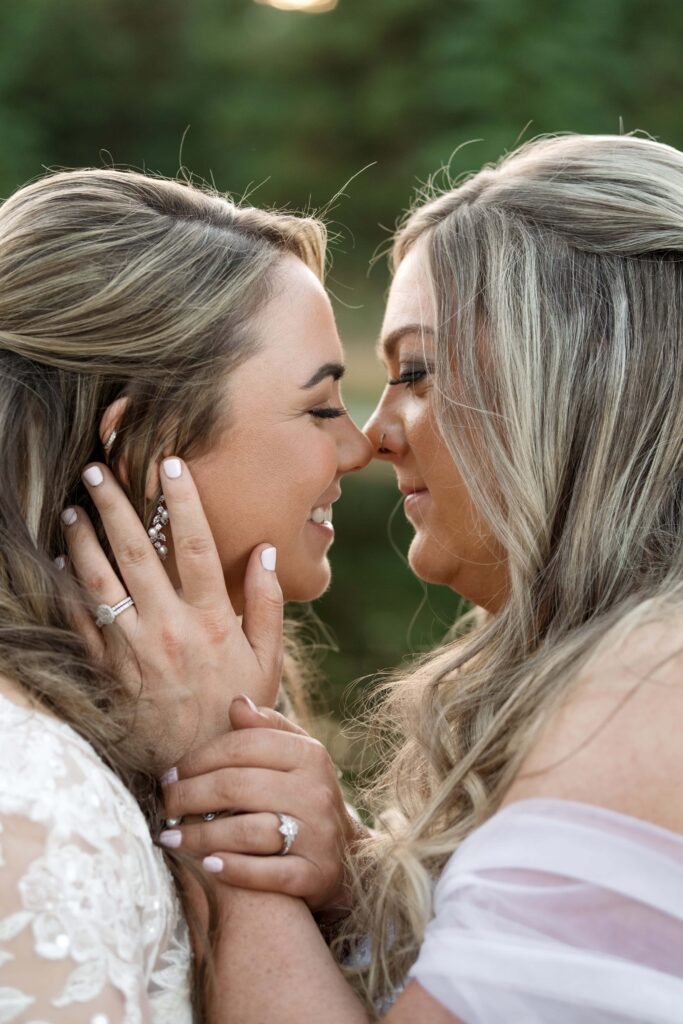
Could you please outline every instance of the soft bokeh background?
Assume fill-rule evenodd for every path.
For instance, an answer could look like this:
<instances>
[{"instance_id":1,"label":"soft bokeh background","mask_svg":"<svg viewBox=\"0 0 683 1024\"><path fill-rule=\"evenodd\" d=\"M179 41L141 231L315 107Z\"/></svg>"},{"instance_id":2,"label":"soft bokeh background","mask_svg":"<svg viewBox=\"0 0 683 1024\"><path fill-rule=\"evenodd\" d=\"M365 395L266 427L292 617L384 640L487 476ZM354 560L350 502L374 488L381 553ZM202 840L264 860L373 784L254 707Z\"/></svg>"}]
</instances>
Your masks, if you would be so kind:
<instances>
[{"instance_id":1,"label":"soft bokeh background","mask_svg":"<svg viewBox=\"0 0 683 1024\"><path fill-rule=\"evenodd\" d=\"M385 259L368 268L373 255L386 249L390 231L417 185L450 160L453 176L477 168L524 139L546 131L616 132L642 129L673 145L683 146L683 3L679 0L575 0L558 6L539 0L321 0L322 14L278 9L263 0L0 0L0 197L50 167L114 163L175 175L182 169L255 203L321 208L334 201L329 217L335 240L330 283L350 363L346 395L354 416L363 421L383 381L372 352L388 278ZM459 608L454 595L419 586L402 562L410 534L400 509L388 525L398 500L389 474L380 467L347 484L336 514L338 537L332 556L336 585L316 607L340 647L324 659L328 708L338 716L347 684L439 639ZM293 0L271 0L286 7Z\"/></svg>"}]
</instances>

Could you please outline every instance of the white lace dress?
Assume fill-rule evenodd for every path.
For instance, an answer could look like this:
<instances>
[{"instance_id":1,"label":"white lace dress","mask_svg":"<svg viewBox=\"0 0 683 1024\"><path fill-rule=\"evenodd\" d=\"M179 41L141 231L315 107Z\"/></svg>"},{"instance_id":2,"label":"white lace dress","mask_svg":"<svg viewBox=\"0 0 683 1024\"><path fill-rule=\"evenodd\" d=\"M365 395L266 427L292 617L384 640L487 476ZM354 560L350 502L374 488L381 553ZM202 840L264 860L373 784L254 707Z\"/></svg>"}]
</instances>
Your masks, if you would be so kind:
<instances>
[{"instance_id":1,"label":"white lace dress","mask_svg":"<svg viewBox=\"0 0 683 1024\"><path fill-rule=\"evenodd\" d=\"M191 1024L190 987L191 953L186 926L164 858L151 840L148 826L134 798L85 741L68 726L41 713L20 706L0 695L0 1024Z\"/></svg>"}]
</instances>

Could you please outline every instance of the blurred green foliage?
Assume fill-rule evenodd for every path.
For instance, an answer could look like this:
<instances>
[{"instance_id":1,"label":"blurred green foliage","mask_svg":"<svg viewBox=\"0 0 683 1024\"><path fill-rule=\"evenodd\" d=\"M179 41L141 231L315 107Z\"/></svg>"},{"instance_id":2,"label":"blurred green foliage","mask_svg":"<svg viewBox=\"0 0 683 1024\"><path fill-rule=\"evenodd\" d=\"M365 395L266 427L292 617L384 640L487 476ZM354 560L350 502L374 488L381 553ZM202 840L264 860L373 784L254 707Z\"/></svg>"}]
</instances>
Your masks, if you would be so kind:
<instances>
[{"instance_id":1,"label":"blurred green foliage","mask_svg":"<svg viewBox=\"0 0 683 1024\"><path fill-rule=\"evenodd\" d=\"M0 197L48 167L117 163L175 175L183 162L193 173L238 196L249 191L254 203L322 207L350 181L330 216L338 236L330 281L350 353L349 395L352 411L365 417L382 376L372 368L368 349L378 330L388 272L381 261L367 278L368 259L387 239L414 186L455 154L452 173L472 170L514 146L518 138L549 131L613 132L643 129L674 145L683 146L682 0L577 0L561 5L532 0L341 0L333 12L314 16L276 10L249 0L0 0ZM336 708L344 681L399 659L405 651L436 639L456 610L453 595L429 595L436 611L424 608L410 638L409 624L423 594L387 540L387 522L397 494L382 475L348 483L336 517L340 535L332 555L336 583L318 608L336 634L341 652L326 659ZM398 546L405 551L408 530L400 512L396 520Z\"/></svg>"}]
</instances>

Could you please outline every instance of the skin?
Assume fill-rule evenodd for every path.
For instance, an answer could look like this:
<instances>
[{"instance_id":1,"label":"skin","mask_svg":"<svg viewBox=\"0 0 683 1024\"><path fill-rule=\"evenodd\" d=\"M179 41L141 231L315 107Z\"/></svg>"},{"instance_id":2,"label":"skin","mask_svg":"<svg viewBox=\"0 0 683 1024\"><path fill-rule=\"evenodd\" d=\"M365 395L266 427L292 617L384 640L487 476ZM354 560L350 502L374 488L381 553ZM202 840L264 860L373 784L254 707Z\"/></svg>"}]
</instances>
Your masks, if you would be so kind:
<instances>
[{"instance_id":1,"label":"skin","mask_svg":"<svg viewBox=\"0 0 683 1024\"><path fill-rule=\"evenodd\" d=\"M680 701L680 620L675 620L661 632L644 629L625 646L606 652L586 671L576 700L557 717L535 748L506 802L539 795L580 800L639 816L682 832L683 822L671 808L670 779L683 777L683 761L671 701ZM334 1024L362 1024L368 1015L344 981L303 901L289 897L297 858L321 863L313 829L306 830L302 811L302 829L289 858L273 857L267 834L259 858L261 878L235 881L236 853L259 849L248 834L234 835L223 847L218 840L221 818L196 835L197 842L186 844L194 852L224 859L226 867L215 877L230 884L216 888L225 913L217 957L218 977L217 1002L210 1020L222 1021L222 1007L229 1005L231 1021L244 1024L273 1019L300 1024L324 1019ZM503 559L491 557L491 545L439 438L429 401L430 385L425 377L412 392L404 384L388 386L367 430L373 442L389 450L378 453L395 465L400 486L428 492L408 503L407 512L416 528L410 563L418 575L448 584L494 612L506 590ZM179 780L166 785L166 813L200 812L257 798L264 760L263 737L236 742L238 735L282 728L271 719L258 721L259 712L235 701L231 710L233 737L213 764L210 747L179 764ZM429 290L418 248L402 265L391 293L384 329L386 367L393 378L418 357L426 362L434 309L425 305ZM320 770L321 752L312 752L325 784L316 783L305 763L306 737L294 737L278 748L270 731L268 772L274 774L266 790L279 808L303 795L308 805L322 798L329 810L315 812L316 823L339 812L330 787L331 775ZM414 980L386 1015L387 1024L407 1024L418 1019L428 1024L460 1024ZM260 634L264 652L280 643L276 615ZM263 823L264 806L251 806L253 821ZM654 664L668 653L668 664L653 674ZM278 890L256 894L241 886ZM385 343L400 332L395 348ZM418 326L404 334L405 324ZM631 764L623 751L632 751Z\"/></svg>"},{"instance_id":2,"label":"skin","mask_svg":"<svg viewBox=\"0 0 683 1024\"><path fill-rule=\"evenodd\" d=\"M277 549L278 577L286 600L309 601L321 595L330 583L330 568L327 555L334 538L333 527L309 522L311 510L333 504L341 495L340 481L343 475L363 468L372 456L370 444L346 413L340 394L339 374L343 373L344 356L329 298L316 276L297 258L288 254L277 267L273 296L257 317L254 329L260 346L256 354L231 372L225 382L225 406L229 414L226 428L209 452L188 461L219 555L231 601L237 613L243 609L243 582L248 559L256 544L267 542ZM166 567L176 586L180 585L172 548L173 523L171 518L169 553ZM101 436L108 437L117 419L114 407L102 421ZM325 367L333 368L313 386L305 387ZM157 493L158 480L150 479L150 494ZM335 412L336 418L321 418Z\"/></svg>"},{"instance_id":3,"label":"skin","mask_svg":"<svg viewBox=\"0 0 683 1024\"><path fill-rule=\"evenodd\" d=\"M425 244L421 240L410 251L399 266L390 290L378 353L390 379L365 430L378 458L394 465L399 489L406 495L404 511L416 532L409 551L409 563L414 573L423 580L447 586L487 611L498 611L506 596L506 571L504 554L475 508L467 488L439 434L432 401L433 387L431 373L434 363L435 302L430 281Z\"/></svg>"}]
</instances>

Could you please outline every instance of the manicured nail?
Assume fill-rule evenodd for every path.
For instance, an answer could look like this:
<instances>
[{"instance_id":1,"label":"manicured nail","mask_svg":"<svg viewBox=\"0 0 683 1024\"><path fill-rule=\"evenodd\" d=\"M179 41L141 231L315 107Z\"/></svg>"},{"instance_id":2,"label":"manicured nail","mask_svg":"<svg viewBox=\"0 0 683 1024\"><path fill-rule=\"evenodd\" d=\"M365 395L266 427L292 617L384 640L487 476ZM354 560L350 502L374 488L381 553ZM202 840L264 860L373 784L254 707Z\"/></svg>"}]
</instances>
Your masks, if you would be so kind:
<instances>
[{"instance_id":1,"label":"manicured nail","mask_svg":"<svg viewBox=\"0 0 683 1024\"><path fill-rule=\"evenodd\" d=\"M61 514L61 518L64 525L69 526L74 524L77 520L77 514L75 508L69 507L64 510Z\"/></svg>"},{"instance_id":2,"label":"manicured nail","mask_svg":"<svg viewBox=\"0 0 683 1024\"><path fill-rule=\"evenodd\" d=\"M261 561L264 569L270 571L274 571L276 567L277 552L275 547L268 547L261 552Z\"/></svg>"},{"instance_id":3,"label":"manicured nail","mask_svg":"<svg viewBox=\"0 0 683 1024\"><path fill-rule=\"evenodd\" d=\"M178 830L165 830L160 833L159 838L160 844L168 848L177 849L182 844L182 833Z\"/></svg>"},{"instance_id":4,"label":"manicured nail","mask_svg":"<svg viewBox=\"0 0 683 1024\"><path fill-rule=\"evenodd\" d=\"M57 569L61 571L64 570L66 564L66 560L64 556L60 555L54 558L54 563Z\"/></svg>"},{"instance_id":5,"label":"manicured nail","mask_svg":"<svg viewBox=\"0 0 683 1024\"><path fill-rule=\"evenodd\" d=\"M258 708L250 697L246 694L240 694L235 697L233 701L241 701L246 703L251 710L257 713L260 713Z\"/></svg>"},{"instance_id":6,"label":"manicured nail","mask_svg":"<svg viewBox=\"0 0 683 1024\"><path fill-rule=\"evenodd\" d=\"M168 770L160 777L160 781L163 786L168 785L174 783L178 781L178 771L176 767L173 767Z\"/></svg>"},{"instance_id":7,"label":"manicured nail","mask_svg":"<svg viewBox=\"0 0 683 1024\"><path fill-rule=\"evenodd\" d=\"M163 469L166 476L171 479L176 479L181 476L182 468L182 464L178 458L167 458L162 462Z\"/></svg>"},{"instance_id":8,"label":"manicured nail","mask_svg":"<svg viewBox=\"0 0 683 1024\"><path fill-rule=\"evenodd\" d=\"M98 466L89 466L83 473L83 477L87 483L95 487L100 485L104 479L103 473Z\"/></svg>"},{"instance_id":9,"label":"manicured nail","mask_svg":"<svg viewBox=\"0 0 683 1024\"><path fill-rule=\"evenodd\" d=\"M224 866L222 859L216 856L208 856L203 859L202 863L205 870L210 873L217 873L222 871Z\"/></svg>"}]
</instances>

